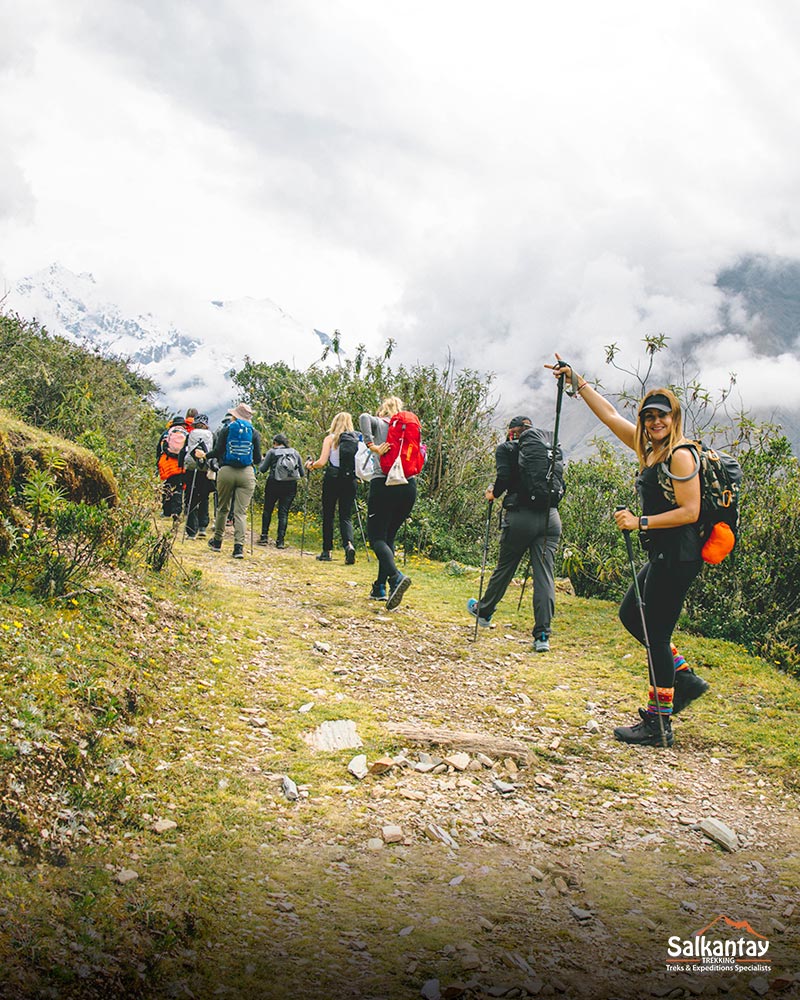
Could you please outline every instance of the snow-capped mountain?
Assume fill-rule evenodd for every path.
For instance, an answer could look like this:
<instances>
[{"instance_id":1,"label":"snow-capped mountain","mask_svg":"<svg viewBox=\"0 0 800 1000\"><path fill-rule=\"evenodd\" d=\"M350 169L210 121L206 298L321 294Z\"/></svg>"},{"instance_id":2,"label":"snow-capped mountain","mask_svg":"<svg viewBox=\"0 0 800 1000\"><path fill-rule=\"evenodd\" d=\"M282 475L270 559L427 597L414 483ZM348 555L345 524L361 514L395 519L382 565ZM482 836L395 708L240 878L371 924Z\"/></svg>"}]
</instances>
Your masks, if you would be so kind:
<instances>
[{"instance_id":1,"label":"snow-capped mountain","mask_svg":"<svg viewBox=\"0 0 800 1000\"><path fill-rule=\"evenodd\" d=\"M89 272L76 274L57 263L18 282L9 293L4 306L27 319L39 321L48 331L106 354L125 358L160 387L157 402L176 414L192 405L218 416L236 399L236 387L231 380L232 372L241 367L246 355L257 361L273 362L281 360L305 367L317 359L328 342L326 335L304 326L271 301L248 298L230 301L214 300L196 305L184 329L149 312L129 316L108 297Z\"/></svg>"}]
</instances>

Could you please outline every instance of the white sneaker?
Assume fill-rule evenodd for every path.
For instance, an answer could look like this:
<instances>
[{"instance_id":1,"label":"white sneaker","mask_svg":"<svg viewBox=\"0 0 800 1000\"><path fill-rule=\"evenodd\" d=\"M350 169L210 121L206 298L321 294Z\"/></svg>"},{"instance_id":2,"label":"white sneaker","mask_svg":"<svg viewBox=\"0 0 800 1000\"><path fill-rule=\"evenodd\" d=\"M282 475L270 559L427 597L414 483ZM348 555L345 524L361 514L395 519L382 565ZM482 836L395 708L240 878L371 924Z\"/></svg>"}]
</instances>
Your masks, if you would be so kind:
<instances>
[{"instance_id":1,"label":"white sneaker","mask_svg":"<svg viewBox=\"0 0 800 1000\"><path fill-rule=\"evenodd\" d=\"M550 652L549 638L545 633L541 633L541 635L535 638L533 650L538 653Z\"/></svg>"}]
</instances>

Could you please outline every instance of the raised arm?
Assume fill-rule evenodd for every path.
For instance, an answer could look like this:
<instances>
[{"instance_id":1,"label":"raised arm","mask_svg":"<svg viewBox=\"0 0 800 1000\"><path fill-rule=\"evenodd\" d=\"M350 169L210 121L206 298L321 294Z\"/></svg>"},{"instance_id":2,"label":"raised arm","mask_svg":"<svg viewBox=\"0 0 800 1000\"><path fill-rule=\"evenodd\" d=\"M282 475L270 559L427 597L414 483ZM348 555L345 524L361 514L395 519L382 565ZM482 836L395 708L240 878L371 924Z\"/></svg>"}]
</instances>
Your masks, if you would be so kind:
<instances>
[{"instance_id":1,"label":"raised arm","mask_svg":"<svg viewBox=\"0 0 800 1000\"><path fill-rule=\"evenodd\" d=\"M634 450L636 427L634 423L623 417L609 401L592 387L583 377L578 375L569 364L563 361L560 355L556 353L556 365L544 365L548 369L552 370L556 379L563 375L575 385L576 394L584 400L596 417L608 427L622 443Z\"/></svg>"}]
</instances>

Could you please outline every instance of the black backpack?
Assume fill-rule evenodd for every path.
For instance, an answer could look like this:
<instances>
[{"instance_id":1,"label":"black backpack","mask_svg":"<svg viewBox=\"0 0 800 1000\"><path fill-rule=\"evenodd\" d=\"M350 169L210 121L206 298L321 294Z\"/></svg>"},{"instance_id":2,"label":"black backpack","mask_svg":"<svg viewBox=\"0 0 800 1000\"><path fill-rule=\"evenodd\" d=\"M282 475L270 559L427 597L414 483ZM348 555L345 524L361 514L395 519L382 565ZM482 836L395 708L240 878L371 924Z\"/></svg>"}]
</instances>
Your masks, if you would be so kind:
<instances>
[{"instance_id":1,"label":"black backpack","mask_svg":"<svg viewBox=\"0 0 800 1000\"><path fill-rule=\"evenodd\" d=\"M518 463L521 483L520 500L524 505L543 510L557 507L565 492L563 454L559 443L553 448L553 433L539 428L531 427L523 431L518 438Z\"/></svg>"},{"instance_id":2,"label":"black backpack","mask_svg":"<svg viewBox=\"0 0 800 1000\"><path fill-rule=\"evenodd\" d=\"M353 431L345 431L340 434L339 443L339 475L347 478L351 478L355 476L355 460L358 449L359 439L357 433Z\"/></svg>"}]
</instances>

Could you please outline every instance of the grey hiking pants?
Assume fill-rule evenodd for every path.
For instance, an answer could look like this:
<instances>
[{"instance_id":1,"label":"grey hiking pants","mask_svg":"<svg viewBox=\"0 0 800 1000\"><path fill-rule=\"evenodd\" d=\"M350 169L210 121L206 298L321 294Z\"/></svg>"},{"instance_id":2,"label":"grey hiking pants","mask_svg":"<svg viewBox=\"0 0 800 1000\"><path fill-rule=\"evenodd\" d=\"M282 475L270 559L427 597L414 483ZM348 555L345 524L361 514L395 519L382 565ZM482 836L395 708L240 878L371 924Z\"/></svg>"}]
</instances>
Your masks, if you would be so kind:
<instances>
[{"instance_id":1,"label":"grey hiking pants","mask_svg":"<svg viewBox=\"0 0 800 1000\"><path fill-rule=\"evenodd\" d=\"M547 519L548 512L524 507L504 511L497 566L493 572L479 606L479 617L489 618L504 595L524 555L530 554L533 576L532 604L534 615L534 636L549 635L555 604L554 558L561 533L561 522L557 509L549 510L549 525ZM547 524L546 553L542 552Z\"/></svg>"},{"instance_id":2,"label":"grey hiking pants","mask_svg":"<svg viewBox=\"0 0 800 1000\"><path fill-rule=\"evenodd\" d=\"M235 490L234 503L234 543L244 545L247 531L247 511L255 489L255 471L253 466L239 467L225 465L220 468L216 478L218 502L214 526L214 540L222 542L231 496Z\"/></svg>"}]
</instances>

